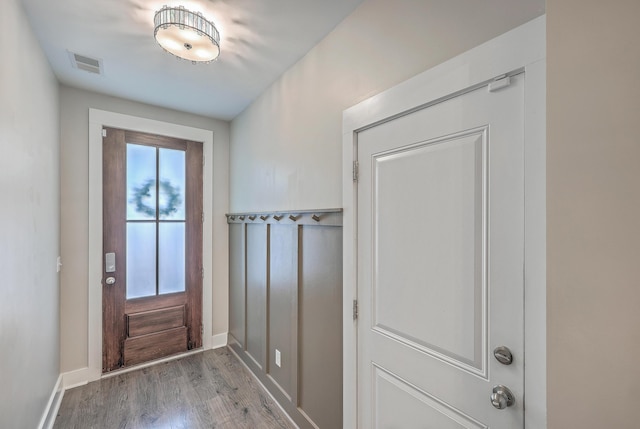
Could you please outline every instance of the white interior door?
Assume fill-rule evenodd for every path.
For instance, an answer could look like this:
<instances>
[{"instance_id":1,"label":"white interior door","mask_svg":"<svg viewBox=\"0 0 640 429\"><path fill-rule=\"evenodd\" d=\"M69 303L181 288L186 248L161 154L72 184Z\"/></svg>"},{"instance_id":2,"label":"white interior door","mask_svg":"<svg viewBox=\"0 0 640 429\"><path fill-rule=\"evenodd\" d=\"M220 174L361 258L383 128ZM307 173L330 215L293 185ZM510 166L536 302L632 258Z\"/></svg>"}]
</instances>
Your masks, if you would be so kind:
<instances>
[{"instance_id":1,"label":"white interior door","mask_svg":"<svg viewBox=\"0 0 640 429\"><path fill-rule=\"evenodd\" d=\"M490 93L486 86L362 131L358 135L358 157L360 172L358 187L358 298L360 307L358 327L358 424L360 428L481 428L512 429L523 428L524 356L523 298L524 196L524 160L523 155L524 75L511 77L511 85ZM490 398L496 385L506 386L513 394L515 404L501 409L494 407ZM513 363L507 366L494 358L494 349L505 345L512 353ZM505 403L506 395L496 395L493 401Z\"/></svg>"}]
</instances>

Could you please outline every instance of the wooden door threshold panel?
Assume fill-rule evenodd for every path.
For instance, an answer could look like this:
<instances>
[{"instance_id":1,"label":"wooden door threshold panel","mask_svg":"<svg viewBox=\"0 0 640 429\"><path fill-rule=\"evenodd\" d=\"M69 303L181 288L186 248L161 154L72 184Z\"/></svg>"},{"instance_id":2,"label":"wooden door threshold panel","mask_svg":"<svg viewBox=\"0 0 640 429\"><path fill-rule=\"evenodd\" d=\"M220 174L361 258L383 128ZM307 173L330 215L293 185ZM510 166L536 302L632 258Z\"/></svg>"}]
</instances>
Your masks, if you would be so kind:
<instances>
[{"instance_id":1,"label":"wooden door threshold panel","mask_svg":"<svg viewBox=\"0 0 640 429\"><path fill-rule=\"evenodd\" d=\"M204 352L204 347L199 348L195 349L185 352L176 354L159 359L154 360L147 362L129 366L107 372L102 374L100 378L105 379L114 376L141 369L156 365L162 363L168 362L186 357L192 355Z\"/></svg>"}]
</instances>

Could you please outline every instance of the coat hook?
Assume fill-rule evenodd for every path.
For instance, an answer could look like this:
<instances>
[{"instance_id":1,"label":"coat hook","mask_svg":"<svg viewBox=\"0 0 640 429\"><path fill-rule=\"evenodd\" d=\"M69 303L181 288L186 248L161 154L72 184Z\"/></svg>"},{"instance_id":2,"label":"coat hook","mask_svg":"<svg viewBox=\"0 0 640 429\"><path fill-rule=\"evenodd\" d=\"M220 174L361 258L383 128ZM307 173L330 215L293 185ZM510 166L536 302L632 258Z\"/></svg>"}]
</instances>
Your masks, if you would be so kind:
<instances>
[{"instance_id":1,"label":"coat hook","mask_svg":"<svg viewBox=\"0 0 640 429\"><path fill-rule=\"evenodd\" d=\"M237 216L229 216L230 220L235 221L236 217Z\"/></svg>"},{"instance_id":2,"label":"coat hook","mask_svg":"<svg viewBox=\"0 0 640 429\"><path fill-rule=\"evenodd\" d=\"M249 215L249 219L252 221L256 219L256 216L255 215L251 215L250 217Z\"/></svg>"},{"instance_id":3,"label":"coat hook","mask_svg":"<svg viewBox=\"0 0 640 429\"><path fill-rule=\"evenodd\" d=\"M289 215L289 219L293 221L294 222L296 222L298 220L299 216Z\"/></svg>"},{"instance_id":4,"label":"coat hook","mask_svg":"<svg viewBox=\"0 0 640 429\"><path fill-rule=\"evenodd\" d=\"M281 216L277 215L275 215L273 216L276 221L279 221L284 217L280 215Z\"/></svg>"},{"instance_id":5,"label":"coat hook","mask_svg":"<svg viewBox=\"0 0 640 429\"><path fill-rule=\"evenodd\" d=\"M243 221L245 220L245 216L239 216L239 218L242 222Z\"/></svg>"},{"instance_id":6,"label":"coat hook","mask_svg":"<svg viewBox=\"0 0 640 429\"><path fill-rule=\"evenodd\" d=\"M269 215L262 215L261 214L260 219L264 221L269 218Z\"/></svg>"},{"instance_id":7,"label":"coat hook","mask_svg":"<svg viewBox=\"0 0 640 429\"><path fill-rule=\"evenodd\" d=\"M317 222L320 222L320 216L317 215L317 214L313 214L315 215L312 215L312 219Z\"/></svg>"}]
</instances>

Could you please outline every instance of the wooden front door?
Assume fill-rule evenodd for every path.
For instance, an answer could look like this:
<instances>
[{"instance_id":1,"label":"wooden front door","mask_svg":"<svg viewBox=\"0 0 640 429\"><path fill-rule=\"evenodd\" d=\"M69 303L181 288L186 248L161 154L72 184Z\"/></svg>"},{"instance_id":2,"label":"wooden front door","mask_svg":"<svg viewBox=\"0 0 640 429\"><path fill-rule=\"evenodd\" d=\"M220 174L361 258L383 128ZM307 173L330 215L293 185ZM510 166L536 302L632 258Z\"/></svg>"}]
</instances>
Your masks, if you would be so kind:
<instances>
[{"instance_id":1,"label":"wooden front door","mask_svg":"<svg viewBox=\"0 0 640 429\"><path fill-rule=\"evenodd\" d=\"M361 131L358 135L359 180L358 185L358 294L360 305L358 325L358 424L360 428L516 429L524 426L524 177L524 75L517 75L495 92L485 86Z\"/></svg>"},{"instance_id":2,"label":"wooden front door","mask_svg":"<svg viewBox=\"0 0 640 429\"><path fill-rule=\"evenodd\" d=\"M202 143L105 127L103 135L103 372L138 364L202 346L202 259L203 233L202 229L203 149Z\"/></svg>"}]
</instances>

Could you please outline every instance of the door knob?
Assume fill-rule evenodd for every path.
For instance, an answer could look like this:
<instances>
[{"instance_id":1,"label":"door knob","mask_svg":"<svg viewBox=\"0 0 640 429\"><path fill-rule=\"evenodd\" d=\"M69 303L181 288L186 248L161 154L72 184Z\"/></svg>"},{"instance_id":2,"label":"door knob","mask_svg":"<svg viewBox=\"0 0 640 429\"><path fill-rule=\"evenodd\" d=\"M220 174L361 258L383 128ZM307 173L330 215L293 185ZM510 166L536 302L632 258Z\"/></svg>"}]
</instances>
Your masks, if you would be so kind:
<instances>
[{"instance_id":1,"label":"door knob","mask_svg":"<svg viewBox=\"0 0 640 429\"><path fill-rule=\"evenodd\" d=\"M491 396L491 402L494 407L498 409L503 409L511 406L515 404L515 399L513 393L505 386L501 385L497 385L493 388L493 392Z\"/></svg>"},{"instance_id":2,"label":"door knob","mask_svg":"<svg viewBox=\"0 0 640 429\"><path fill-rule=\"evenodd\" d=\"M115 277L108 277L105 279L105 283L108 285L112 285L115 284L116 280Z\"/></svg>"}]
</instances>

